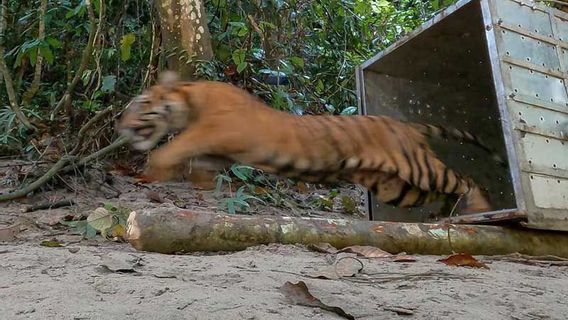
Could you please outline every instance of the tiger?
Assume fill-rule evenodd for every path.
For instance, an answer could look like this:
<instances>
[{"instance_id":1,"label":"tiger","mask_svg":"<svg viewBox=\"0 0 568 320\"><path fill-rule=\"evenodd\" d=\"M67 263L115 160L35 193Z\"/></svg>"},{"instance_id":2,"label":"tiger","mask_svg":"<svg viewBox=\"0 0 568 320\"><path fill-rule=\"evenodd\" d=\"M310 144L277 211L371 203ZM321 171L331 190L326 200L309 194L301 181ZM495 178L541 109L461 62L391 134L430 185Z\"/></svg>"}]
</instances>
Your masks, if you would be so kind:
<instances>
[{"instance_id":1,"label":"tiger","mask_svg":"<svg viewBox=\"0 0 568 320\"><path fill-rule=\"evenodd\" d=\"M133 149L143 151L151 150L167 134L176 134L172 140L151 152L143 176L144 181L166 181L177 175L176 166L191 158L208 157L227 163L240 163L270 173L311 183L332 183L343 181L361 186L369 190L379 202L401 208L419 207L439 200L459 198L463 200L462 213L486 212L492 210L487 195L472 179L451 169L437 157L427 142L428 136L450 137L485 147L477 137L463 131L425 124L411 123L385 116L357 115L297 115L272 108L256 96L243 89L229 83L203 80L183 81L174 71L165 71L160 74L157 82L132 99L119 118L115 129L122 135L128 138Z\"/></svg>"}]
</instances>

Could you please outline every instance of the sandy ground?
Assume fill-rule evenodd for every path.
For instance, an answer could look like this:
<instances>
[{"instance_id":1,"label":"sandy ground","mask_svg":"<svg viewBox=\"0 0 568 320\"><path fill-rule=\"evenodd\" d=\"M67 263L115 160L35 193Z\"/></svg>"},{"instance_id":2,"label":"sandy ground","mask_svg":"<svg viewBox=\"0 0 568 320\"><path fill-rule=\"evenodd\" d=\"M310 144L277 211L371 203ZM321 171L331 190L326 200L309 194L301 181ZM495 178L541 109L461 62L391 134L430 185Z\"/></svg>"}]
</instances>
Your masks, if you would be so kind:
<instances>
[{"instance_id":1,"label":"sandy ground","mask_svg":"<svg viewBox=\"0 0 568 320\"><path fill-rule=\"evenodd\" d=\"M197 191L182 183L138 187L121 178L105 188L94 178L79 183L68 180L66 189L44 192L18 202L0 204L0 319L343 319L334 313L317 308L295 305L288 300L279 289L287 281L304 281L313 295L329 305L340 307L358 319L568 319L568 266L547 266L498 261L490 257L477 257L489 266L490 270L448 266L437 261L440 256L415 256L416 262L397 262L387 259L360 259L364 266L363 272L354 277L337 280L316 279L308 275L331 265L334 259L332 255L313 252L301 246L272 245L255 247L236 253L171 255L139 252L127 244L108 241L101 238L83 239L58 222L65 216L86 214L104 202L126 206L136 210L163 205L148 198L148 190L156 191L168 202L173 202L185 208L208 208L215 211L218 201L208 192ZM254 206L253 213L340 217L352 219L365 219L359 216L347 216L338 209L324 212L300 206L298 210ZM72 207L23 213L19 210L27 204L62 198L72 198L78 203ZM55 238L65 246L54 248L40 246L41 241ZM347 189L341 192L357 197L357 191ZM1 231L11 227L14 231L11 235ZM2 178L5 183L11 175L5 173ZM321 190L310 190L311 194L326 192Z\"/></svg>"},{"instance_id":2,"label":"sandy ground","mask_svg":"<svg viewBox=\"0 0 568 320\"><path fill-rule=\"evenodd\" d=\"M365 266L363 273L357 276L358 281L314 279L302 275L329 266L324 254L314 253L297 246L262 246L231 254L203 256L189 255L167 256L159 254L137 252L124 244L109 244L98 246L72 245L68 248L48 248L27 244L0 246L0 313L3 319L342 319L333 313L315 308L292 305L277 288L287 281L296 282L303 279L313 294L325 303L340 307L360 319L395 319L405 317L415 319L566 319L568 312L568 268L541 267L505 262L488 263L490 270L449 267L435 260L439 257L419 256L417 262L402 263L373 259L362 259ZM412 315L399 315L390 309L404 308ZM124 273L110 272L120 267L136 272ZM79 248L79 252L71 253L70 248Z\"/></svg>"}]
</instances>

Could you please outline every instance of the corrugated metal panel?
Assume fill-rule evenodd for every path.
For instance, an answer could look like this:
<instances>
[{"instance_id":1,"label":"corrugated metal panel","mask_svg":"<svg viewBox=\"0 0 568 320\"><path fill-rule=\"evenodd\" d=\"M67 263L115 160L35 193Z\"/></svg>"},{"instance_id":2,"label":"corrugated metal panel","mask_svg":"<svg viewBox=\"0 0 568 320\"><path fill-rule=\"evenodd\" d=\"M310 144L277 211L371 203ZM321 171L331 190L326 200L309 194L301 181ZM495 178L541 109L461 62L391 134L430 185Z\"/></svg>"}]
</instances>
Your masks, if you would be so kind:
<instances>
[{"instance_id":1,"label":"corrugated metal panel","mask_svg":"<svg viewBox=\"0 0 568 320\"><path fill-rule=\"evenodd\" d=\"M490 187L491 195L499 203L498 210L516 211L515 218L527 214L530 227L568 231L568 14L531 1L509 0L462 0L451 6L410 34L363 64L358 71L357 81L362 113L390 115L400 119L448 124L460 123L461 127L479 134L497 148L506 150L510 166L509 177L505 179L485 175L496 172L484 165L483 158L470 157L465 149L440 149L445 159L466 174L470 174ZM378 219L411 221L402 211L383 207L370 198L370 208ZM423 216L423 209L405 214Z\"/></svg>"},{"instance_id":2,"label":"corrugated metal panel","mask_svg":"<svg viewBox=\"0 0 568 320\"><path fill-rule=\"evenodd\" d=\"M498 57L500 61L500 71L503 77L511 128L514 132L509 143L514 144L521 172L521 192L526 205L529 223L532 227L564 230L568 229L568 200L568 143L566 135L566 127L568 123L567 59L568 55L566 51L568 35L568 28L566 20L558 16L553 9L531 2L511 0L491 0L490 4Z\"/></svg>"}]
</instances>

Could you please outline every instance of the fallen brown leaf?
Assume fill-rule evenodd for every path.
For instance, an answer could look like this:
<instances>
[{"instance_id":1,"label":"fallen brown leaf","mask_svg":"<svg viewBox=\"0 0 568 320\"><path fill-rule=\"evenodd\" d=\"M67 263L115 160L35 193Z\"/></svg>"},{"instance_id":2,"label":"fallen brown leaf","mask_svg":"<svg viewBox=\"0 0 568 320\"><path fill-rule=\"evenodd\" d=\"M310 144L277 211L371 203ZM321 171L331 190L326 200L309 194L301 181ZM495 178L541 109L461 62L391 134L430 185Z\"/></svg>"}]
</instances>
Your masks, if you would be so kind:
<instances>
[{"instance_id":1,"label":"fallen brown leaf","mask_svg":"<svg viewBox=\"0 0 568 320\"><path fill-rule=\"evenodd\" d=\"M237 66L235 64L231 64L227 66L226 66L223 71L225 75L225 76L230 77L237 73Z\"/></svg>"},{"instance_id":2,"label":"fallen brown leaf","mask_svg":"<svg viewBox=\"0 0 568 320\"><path fill-rule=\"evenodd\" d=\"M395 262L415 262L417 261L414 257L406 255L397 255L396 257L395 255L392 261Z\"/></svg>"},{"instance_id":3,"label":"fallen brown leaf","mask_svg":"<svg viewBox=\"0 0 568 320\"><path fill-rule=\"evenodd\" d=\"M110 171L122 176L128 176L132 177L136 175L136 170L135 172L134 166L127 163L115 163Z\"/></svg>"},{"instance_id":4,"label":"fallen brown leaf","mask_svg":"<svg viewBox=\"0 0 568 320\"><path fill-rule=\"evenodd\" d=\"M325 304L315 297L310 293L306 284L302 280L295 284L287 281L279 290L290 300L295 304L300 305L311 307L317 307L328 311L333 312L345 318L350 319L355 319L354 316L347 313L339 307L330 306Z\"/></svg>"},{"instance_id":5,"label":"fallen brown leaf","mask_svg":"<svg viewBox=\"0 0 568 320\"><path fill-rule=\"evenodd\" d=\"M269 194L269 191L265 188L257 186L254 189L254 193L258 195L262 195Z\"/></svg>"},{"instance_id":6,"label":"fallen brown leaf","mask_svg":"<svg viewBox=\"0 0 568 320\"><path fill-rule=\"evenodd\" d=\"M364 267L362 262L356 258L351 257L347 258L347 257L338 260L334 265L328 267L321 270L315 272L311 274L312 277L325 279L336 280L345 277L351 277L357 274L362 271Z\"/></svg>"},{"instance_id":7,"label":"fallen brown leaf","mask_svg":"<svg viewBox=\"0 0 568 320\"><path fill-rule=\"evenodd\" d=\"M313 251L324 253L334 254L338 252L338 249L337 249L330 244L328 243L318 243L316 244L310 244L306 247L309 247L307 248Z\"/></svg>"},{"instance_id":8,"label":"fallen brown leaf","mask_svg":"<svg viewBox=\"0 0 568 320\"><path fill-rule=\"evenodd\" d=\"M482 268L489 269L489 267L485 264L480 262L468 253L458 253L449 256L448 258L437 260L443 263L450 266L466 266L478 268Z\"/></svg>"},{"instance_id":9,"label":"fallen brown leaf","mask_svg":"<svg viewBox=\"0 0 568 320\"><path fill-rule=\"evenodd\" d=\"M306 183L300 181L300 182L297 183L296 186L299 193L304 194L308 192L309 190L308 185L307 187Z\"/></svg>"},{"instance_id":10,"label":"fallen brown leaf","mask_svg":"<svg viewBox=\"0 0 568 320\"><path fill-rule=\"evenodd\" d=\"M369 258L383 258L390 257L393 255L389 253L376 247L370 246L361 246L356 245L352 246L346 247L338 251L341 252L347 252L356 253L357 255Z\"/></svg>"}]
</instances>

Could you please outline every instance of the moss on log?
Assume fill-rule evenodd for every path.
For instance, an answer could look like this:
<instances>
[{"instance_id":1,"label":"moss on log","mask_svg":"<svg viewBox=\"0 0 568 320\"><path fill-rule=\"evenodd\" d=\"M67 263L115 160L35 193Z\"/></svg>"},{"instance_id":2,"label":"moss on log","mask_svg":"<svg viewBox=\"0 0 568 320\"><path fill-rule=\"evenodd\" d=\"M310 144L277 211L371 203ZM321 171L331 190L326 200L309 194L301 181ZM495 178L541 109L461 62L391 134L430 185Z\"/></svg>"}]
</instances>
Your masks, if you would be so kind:
<instances>
[{"instance_id":1,"label":"moss on log","mask_svg":"<svg viewBox=\"0 0 568 320\"><path fill-rule=\"evenodd\" d=\"M378 247L393 254L404 252L411 254L428 254L439 255L452 253L452 249L457 252L466 252L476 255L498 255L516 253L531 255L554 255L568 258L568 233L553 232L496 226L466 225L452 225L450 229L451 247L448 238L448 225L438 224L404 223L287 217L265 216L225 215L204 212L197 212L172 208L159 208L131 213L128 220L127 237L132 246L139 250L166 253L206 251L210 252L243 250L251 246L273 243L290 244L311 244L327 242L337 248L342 248L353 245L369 245Z\"/></svg>"}]
</instances>

